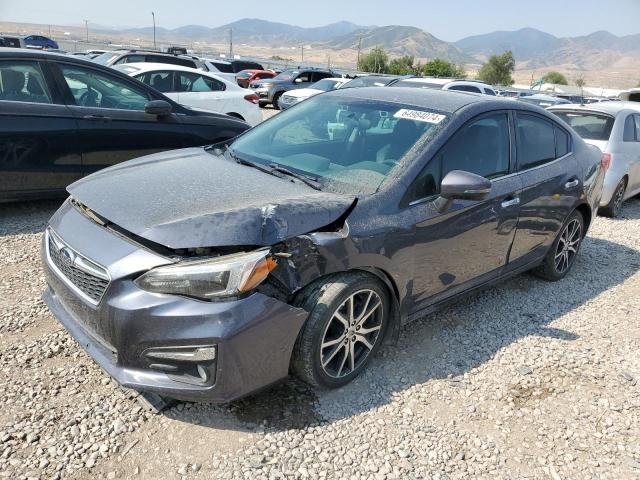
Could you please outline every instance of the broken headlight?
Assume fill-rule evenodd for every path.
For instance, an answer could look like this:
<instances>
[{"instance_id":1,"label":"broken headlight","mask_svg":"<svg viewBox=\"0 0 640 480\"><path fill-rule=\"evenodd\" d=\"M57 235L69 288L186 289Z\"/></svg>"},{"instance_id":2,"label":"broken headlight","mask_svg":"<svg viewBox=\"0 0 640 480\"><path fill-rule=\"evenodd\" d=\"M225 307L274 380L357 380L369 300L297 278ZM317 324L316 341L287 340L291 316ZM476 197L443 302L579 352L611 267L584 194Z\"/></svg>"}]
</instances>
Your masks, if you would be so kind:
<instances>
[{"instance_id":1,"label":"broken headlight","mask_svg":"<svg viewBox=\"0 0 640 480\"><path fill-rule=\"evenodd\" d=\"M211 259L194 261L187 261L168 266L159 267L151 270L135 280L137 286L149 292L180 295L204 299L210 299L233 296L252 290L263 281L276 266L276 262L269 254L269 249L264 249L256 252L227 255Z\"/></svg>"}]
</instances>

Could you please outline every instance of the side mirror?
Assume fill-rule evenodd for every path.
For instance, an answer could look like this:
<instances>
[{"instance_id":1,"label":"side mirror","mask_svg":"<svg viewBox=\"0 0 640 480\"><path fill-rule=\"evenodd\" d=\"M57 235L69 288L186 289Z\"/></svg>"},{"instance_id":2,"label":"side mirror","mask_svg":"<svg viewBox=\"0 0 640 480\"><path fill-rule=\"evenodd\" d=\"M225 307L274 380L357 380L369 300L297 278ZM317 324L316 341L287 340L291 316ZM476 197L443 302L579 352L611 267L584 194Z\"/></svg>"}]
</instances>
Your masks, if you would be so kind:
<instances>
[{"instance_id":1,"label":"side mirror","mask_svg":"<svg viewBox=\"0 0 640 480\"><path fill-rule=\"evenodd\" d=\"M171 114L172 108L171 104L166 101L162 100L153 100L148 102L145 106L145 113L152 115L161 116L167 116Z\"/></svg>"},{"instance_id":2,"label":"side mirror","mask_svg":"<svg viewBox=\"0 0 640 480\"><path fill-rule=\"evenodd\" d=\"M484 177L468 172L459 170L455 170L448 173L443 179L441 184L440 195L447 200L459 199L474 200L483 200L488 197L491 191L492 185L490 181Z\"/></svg>"}]
</instances>

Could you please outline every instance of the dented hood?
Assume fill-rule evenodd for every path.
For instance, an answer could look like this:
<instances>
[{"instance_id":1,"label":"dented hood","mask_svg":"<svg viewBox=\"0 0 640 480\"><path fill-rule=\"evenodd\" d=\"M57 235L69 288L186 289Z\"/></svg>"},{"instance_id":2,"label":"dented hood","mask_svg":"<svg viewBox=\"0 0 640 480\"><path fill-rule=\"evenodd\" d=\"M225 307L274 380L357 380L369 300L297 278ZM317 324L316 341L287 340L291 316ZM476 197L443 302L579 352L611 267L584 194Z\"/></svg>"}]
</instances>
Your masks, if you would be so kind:
<instances>
[{"instance_id":1,"label":"dented hood","mask_svg":"<svg viewBox=\"0 0 640 480\"><path fill-rule=\"evenodd\" d=\"M299 182L293 183L288 177L280 178L214 155L200 147L160 153L140 158L100 171L69 186L68 191L76 200L107 220L136 235L173 249L184 248L250 245L272 245L286 238L310 232L330 224L340 218L354 202L355 197L317 191Z\"/></svg>"}]
</instances>

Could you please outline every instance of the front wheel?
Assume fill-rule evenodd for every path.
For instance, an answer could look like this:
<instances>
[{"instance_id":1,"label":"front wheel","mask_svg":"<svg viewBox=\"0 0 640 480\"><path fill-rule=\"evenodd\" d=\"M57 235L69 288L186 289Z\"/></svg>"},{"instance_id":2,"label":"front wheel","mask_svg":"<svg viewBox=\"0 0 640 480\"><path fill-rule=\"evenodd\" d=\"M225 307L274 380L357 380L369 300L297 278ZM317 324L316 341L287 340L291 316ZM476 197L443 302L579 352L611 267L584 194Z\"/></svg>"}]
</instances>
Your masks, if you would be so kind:
<instances>
[{"instance_id":1,"label":"front wheel","mask_svg":"<svg viewBox=\"0 0 640 480\"><path fill-rule=\"evenodd\" d=\"M300 379L314 386L328 388L336 388L347 384L360 374L382 343L388 322L390 301L386 288L378 279L366 273L355 272L337 275L308 293L303 302L303 307L310 312L307 320L297 339L292 360L292 370Z\"/></svg>"},{"instance_id":2,"label":"front wheel","mask_svg":"<svg viewBox=\"0 0 640 480\"><path fill-rule=\"evenodd\" d=\"M600 211L603 215L608 217L615 218L621 213L625 194L626 192L626 178L623 178L617 186L612 197L610 201L606 206L601 208Z\"/></svg>"},{"instance_id":3,"label":"front wheel","mask_svg":"<svg viewBox=\"0 0 640 480\"><path fill-rule=\"evenodd\" d=\"M533 273L546 280L552 281L556 281L565 277L573 266L583 238L584 226L584 219L581 213L576 210L569 217L563 226L540 266L534 269Z\"/></svg>"},{"instance_id":4,"label":"front wheel","mask_svg":"<svg viewBox=\"0 0 640 480\"><path fill-rule=\"evenodd\" d=\"M281 107L279 103L282 93L278 93L274 95L272 104L274 109L279 110L281 110Z\"/></svg>"}]
</instances>

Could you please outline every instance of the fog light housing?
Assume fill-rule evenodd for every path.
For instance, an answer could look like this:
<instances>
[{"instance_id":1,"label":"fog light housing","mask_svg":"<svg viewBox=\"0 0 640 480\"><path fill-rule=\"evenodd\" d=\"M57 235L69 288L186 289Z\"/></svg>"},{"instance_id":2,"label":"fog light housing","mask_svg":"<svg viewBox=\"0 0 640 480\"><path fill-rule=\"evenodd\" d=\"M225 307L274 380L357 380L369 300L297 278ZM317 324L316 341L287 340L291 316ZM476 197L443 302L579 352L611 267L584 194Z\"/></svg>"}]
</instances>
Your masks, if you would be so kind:
<instances>
[{"instance_id":1,"label":"fog light housing","mask_svg":"<svg viewBox=\"0 0 640 480\"><path fill-rule=\"evenodd\" d=\"M203 346L165 347L151 348L144 351L142 355L149 363L149 368L164 372L173 380L184 383L206 386L212 385L215 381L217 350L217 345L205 345Z\"/></svg>"}]
</instances>

